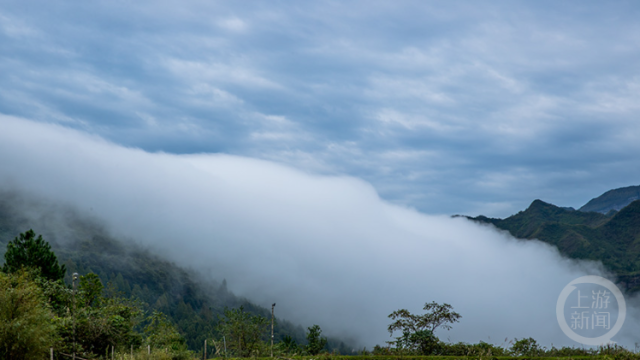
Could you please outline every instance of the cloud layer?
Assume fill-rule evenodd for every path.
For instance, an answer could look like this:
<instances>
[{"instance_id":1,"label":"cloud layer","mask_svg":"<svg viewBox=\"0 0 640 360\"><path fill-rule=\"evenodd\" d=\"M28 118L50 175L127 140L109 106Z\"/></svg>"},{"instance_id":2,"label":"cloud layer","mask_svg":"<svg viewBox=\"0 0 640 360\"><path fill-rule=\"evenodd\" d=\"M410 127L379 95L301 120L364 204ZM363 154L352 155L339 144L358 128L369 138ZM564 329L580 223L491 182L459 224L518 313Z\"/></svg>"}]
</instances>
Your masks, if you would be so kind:
<instances>
[{"instance_id":1,"label":"cloud layer","mask_svg":"<svg viewBox=\"0 0 640 360\"><path fill-rule=\"evenodd\" d=\"M122 147L95 136L58 126L0 116L0 184L74 206L82 212L105 220L114 233L146 243L176 262L199 269L219 279L226 278L232 290L265 305L276 301L279 315L306 325L317 323L330 335L352 336L368 347L388 340L386 315L402 307L418 313L426 301L449 302L464 318L452 331L436 333L445 340L474 342L482 340L501 344L505 338L533 337L545 345L574 344L561 333L555 318L555 306L559 293L568 282L583 274L601 274L599 265L562 259L554 248L535 241L518 241L494 230L459 218L426 215L381 200L372 186L358 178L315 175L263 160L221 154L175 155ZM630 346L630 336L635 321L627 320L627 334L617 339Z\"/></svg>"},{"instance_id":2,"label":"cloud layer","mask_svg":"<svg viewBox=\"0 0 640 360\"><path fill-rule=\"evenodd\" d=\"M316 172L357 176L370 182L385 199L430 213L507 216L523 208L536 197L563 206L579 206L610 188L637 184L640 173L637 156L640 132L638 91L640 87L638 5L627 1L586 1L552 2L498 1L427 3L420 1L383 2L365 1L306 3L283 1L278 3L189 1L77 3L4 1L0 19L0 112L87 131L126 146L175 153L220 152L269 160Z\"/></svg>"}]
</instances>

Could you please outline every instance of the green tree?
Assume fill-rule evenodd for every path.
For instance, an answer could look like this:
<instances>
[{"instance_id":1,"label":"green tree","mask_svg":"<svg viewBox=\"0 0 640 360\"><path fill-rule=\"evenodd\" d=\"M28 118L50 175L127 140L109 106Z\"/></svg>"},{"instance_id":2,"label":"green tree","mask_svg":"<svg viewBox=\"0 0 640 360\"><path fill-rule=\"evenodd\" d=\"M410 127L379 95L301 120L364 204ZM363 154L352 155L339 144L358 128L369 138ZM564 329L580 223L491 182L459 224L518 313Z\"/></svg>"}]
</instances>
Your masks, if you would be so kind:
<instances>
[{"instance_id":1,"label":"green tree","mask_svg":"<svg viewBox=\"0 0 640 360\"><path fill-rule=\"evenodd\" d=\"M276 349L280 351L285 354L292 355L298 354L300 351L300 347L292 337L288 335L285 335L280 342L276 344Z\"/></svg>"},{"instance_id":2,"label":"green tree","mask_svg":"<svg viewBox=\"0 0 640 360\"><path fill-rule=\"evenodd\" d=\"M49 243L44 240L41 235L36 236L35 232L30 229L26 233L22 233L7 244L7 250L4 256L5 260L2 271L6 273L14 273L18 271L22 268L30 268L38 270L41 276L49 280L55 281L63 279L66 272L65 265L59 265L56 256L51 249Z\"/></svg>"},{"instance_id":3,"label":"green tree","mask_svg":"<svg viewBox=\"0 0 640 360\"><path fill-rule=\"evenodd\" d=\"M154 348L167 348L175 350L185 350L186 348L185 341L176 328L168 319L164 313L160 312L154 311L148 319L149 323L144 329L147 339L147 343Z\"/></svg>"},{"instance_id":4,"label":"green tree","mask_svg":"<svg viewBox=\"0 0 640 360\"><path fill-rule=\"evenodd\" d=\"M425 355L431 354L437 347L439 340L434 334L435 330L440 327L447 330L451 328L451 324L459 321L461 315L453 311L452 305L446 304L437 304L436 302L426 303L423 309L427 311L427 313L420 315L411 314L407 309L402 309L395 311L387 317L395 321L387 327L391 337L395 331L401 331L403 335L396 338L396 342L397 347L419 352Z\"/></svg>"},{"instance_id":5,"label":"green tree","mask_svg":"<svg viewBox=\"0 0 640 360\"><path fill-rule=\"evenodd\" d=\"M29 274L25 272L18 272L11 274L0 273L0 359L11 359L15 360L28 359L41 359L47 357L48 349L58 340L56 329L51 320L53 316L43 296L42 291L35 282L31 280Z\"/></svg>"},{"instance_id":6,"label":"green tree","mask_svg":"<svg viewBox=\"0 0 640 360\"><path fill-rule=\"evenodd\" d=\"M510 350L511 354L518 356L527 356L531 357L540 356L544 349L538 345L536 340L530 337L531 338L520 339L522 340L514 339L516 340L512 346Z\"/></svg>"},{"instance_id":7,"label":"green tree","mask_svg":"<svg viewBox=\"0 0 640 360\"><path fill-rule=\"evenodd\" d=\"M253 315L244 311L244 307L242 306L236 309L225 309L224 316L219 317L218 332L226 337L228 347L239 357L246 357L260 353L264 346L262 339L266 333L269 322L266 318L258 315Z\"/></svg>"},{"instance_id":8,"label":"green tree","mask_svg":"<svg viewBox=\"0 0 640 360\"><path fill-rule=\"evenodd\" d=\"M103 298L102 294L103 292L104 286L98 275L92 273L79 277L79 291L79 299L83 307L91 306L98 307Z\"/></svg>"},{"instance_id":9,"label":"green tree","mask_svg":"<svg viewBox=\"0 0 640 360\"><path fill-rule=\"evenodd\" d=\"M325 347L327 343L327 338L321 336L322 331L319 325L314 325L309 327L306 336L308 343L305 349L308 353L312 355L316 355L320 353Z\"/></svg>"},{"instance_id":10,"label":"green tree","mask_svg":"<svg viewBox=\"0 0 640 360\"><path fill-rule=\"evenodd\" d=\"M66 312L54 319L63 340L58 347L67 352L73 352L73 342L74 316L76 331L76 352L91 357L103 353L108 346L119 346L127 348L132 345L139 346L142 342L142 336L134 329L142 321L143 317L142 305L137 301L117 296L105 297L102 293L103 286L97 275L91 273L80 277L80 282L76 298L76 313ZM73 296L67 296L67 307L71 309Z\"/></svg>"}]
</instances>

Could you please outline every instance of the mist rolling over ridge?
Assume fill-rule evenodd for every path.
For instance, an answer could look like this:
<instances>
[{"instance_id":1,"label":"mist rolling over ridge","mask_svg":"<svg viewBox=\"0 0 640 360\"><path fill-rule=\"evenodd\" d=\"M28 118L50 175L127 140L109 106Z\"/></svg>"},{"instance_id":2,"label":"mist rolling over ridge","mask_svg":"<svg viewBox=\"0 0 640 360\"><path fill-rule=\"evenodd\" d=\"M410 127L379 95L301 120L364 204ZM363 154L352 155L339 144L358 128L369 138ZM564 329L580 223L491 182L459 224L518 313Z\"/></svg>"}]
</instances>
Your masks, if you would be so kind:
<instances>
[{"instance_id":1,"label":"mist rolling over ridge","mask_svg":"<svg viewBox=\"0 0 640 360\"><path fill-rule=\"evenodd\" d=\"M544 345L575 345L559 330L554 309L559 293L568 282L582 275L606 275L600 263L569 260L561 257L555 248L540 242L516 240L506 233L460 218L428 215L383 201L370 184L353 177L320 176L264 160L221 154L174 155L127 148L75 130L2 115L0 138L0 182L4 189L12 189L76 207L79 211L104 221L112 233L141 242L171 260L219 279L227 278L231 290L263 306L276 301L278 315L296 323L319 324L327 334L352 337L368 347L389 340L387 314L402 307L418 313L425 301L449 302L463 317L449 332L438 330L436 336L454 341L502 343L505 338L533 337ZM631 345L636 313L633 308L622 332L614 340Z\"/></svg>"}]
</instances>

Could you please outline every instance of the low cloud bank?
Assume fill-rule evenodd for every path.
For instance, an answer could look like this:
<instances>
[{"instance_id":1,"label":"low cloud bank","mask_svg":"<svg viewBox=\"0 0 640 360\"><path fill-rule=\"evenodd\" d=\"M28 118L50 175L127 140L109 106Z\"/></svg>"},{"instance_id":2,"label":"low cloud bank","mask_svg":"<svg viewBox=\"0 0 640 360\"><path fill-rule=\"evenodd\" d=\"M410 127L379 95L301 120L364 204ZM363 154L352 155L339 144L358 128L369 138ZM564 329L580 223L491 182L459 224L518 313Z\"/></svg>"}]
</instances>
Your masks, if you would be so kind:
<instances>
[{"instance_id":1,"label":"low cloud bank","mask_svg":"<svg viewBox=\"0 0 640 360\"><path fill-rule=\"evenodd\" d=\"M477 225L464 219L426 215L382 201L372 186L356 178L318 176L266 161L220 154L174 155L126 148L87 134L57 126L4 116L0 118L0 185L76 206L79 210L105 220L114 233L151 245L170 259L228 281L230 289L265 306L277 302L276 314L304 325L319 324L327 334L352 337L368 347L389 340L387 314L402 307L418 313L425 302L448 302L464 317L451 331L437 331L439 338L469 342L486 341L502 344L505 338L533 337L546 346L576 345L563 334L556 323L555 304L564 285L584 274L603 274L599 264L564 260L555 249L537 241L520 241L486 226ZM632 344L633 320L629 320L616 340L628 346Z\"/></svg>"}]
</instances>

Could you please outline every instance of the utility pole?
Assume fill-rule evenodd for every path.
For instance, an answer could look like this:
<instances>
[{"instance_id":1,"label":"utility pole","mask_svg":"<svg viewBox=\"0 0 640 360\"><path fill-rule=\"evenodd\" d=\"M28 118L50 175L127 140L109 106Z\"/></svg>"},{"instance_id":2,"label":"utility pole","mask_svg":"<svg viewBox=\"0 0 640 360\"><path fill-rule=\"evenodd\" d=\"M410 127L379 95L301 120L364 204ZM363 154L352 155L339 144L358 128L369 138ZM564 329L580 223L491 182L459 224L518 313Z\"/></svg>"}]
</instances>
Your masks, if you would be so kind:
<instances>
[{"instance_id":1,"label":"utility pole","mask_svg":"<svg viewBox=\"0 0 640 360\"><path fill-rule=\"evenodd\" d=\"M273 352L274 334L274 309L276 305L276 303L273 303L272 306L272 310L271 329L271 357L273 357Z\"/></svg>"},{"instance_id":2,"label":"utility pole","mask_svg":"<svg viewBox=\"0 0 640 360\"><path fill-rule=\"evenodd\" d=\"M72 275L73 298L73 357L72 355L73 360L77 359L76 358L76 318L75 320L76 312L76 298L77 286L76 282L78 279L78 273L74 272Z\"/></svg>"}]
</instances>

